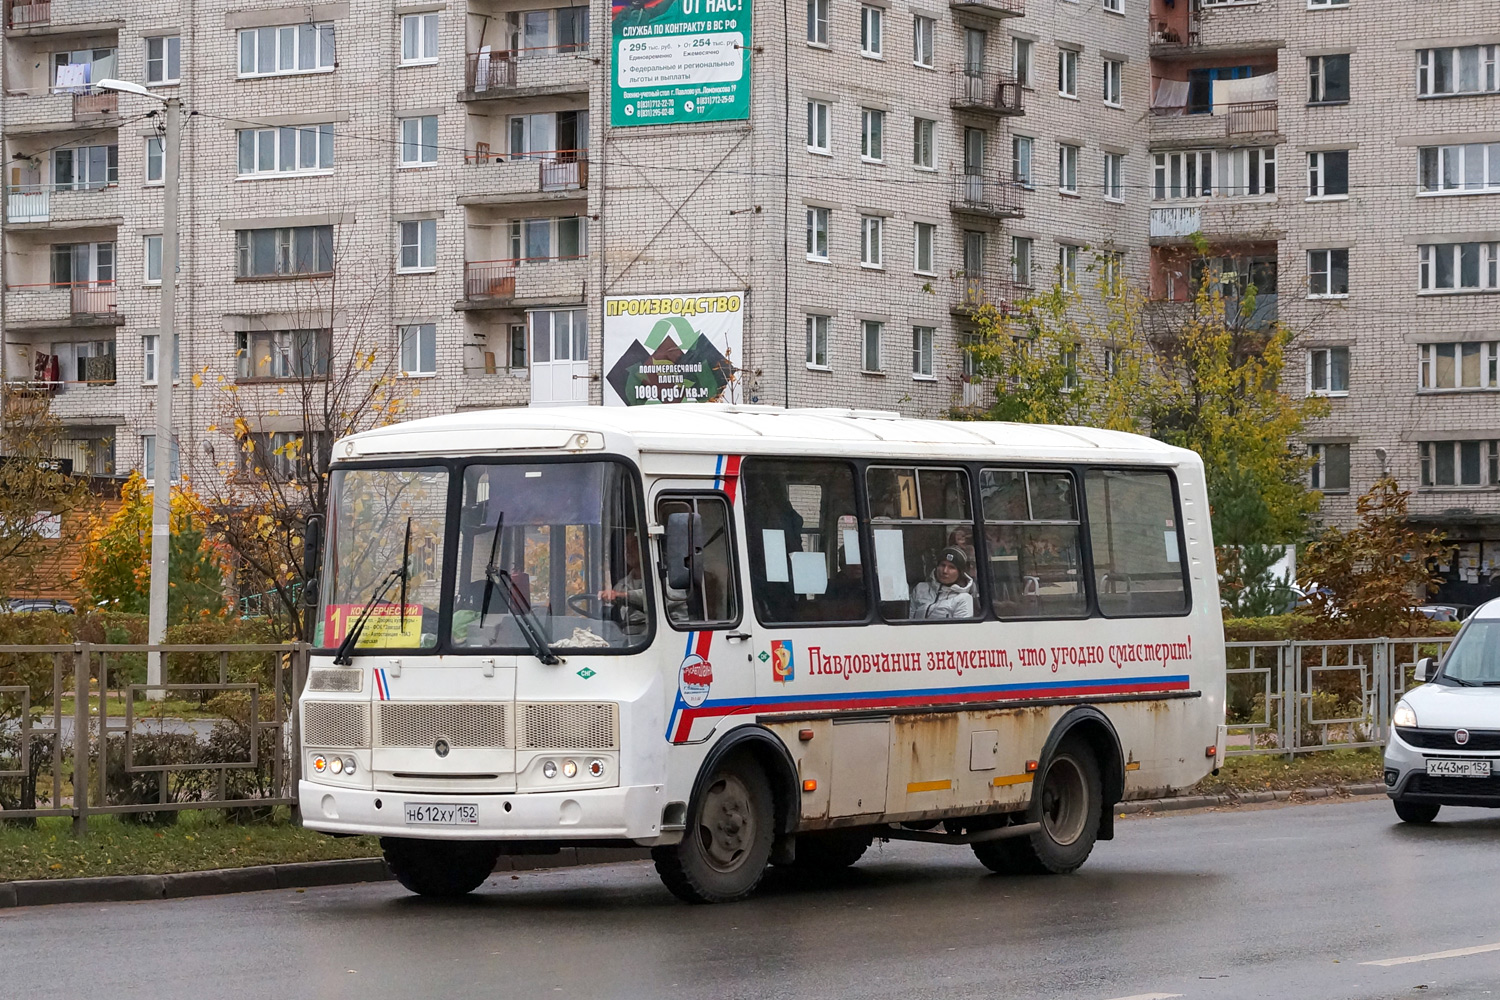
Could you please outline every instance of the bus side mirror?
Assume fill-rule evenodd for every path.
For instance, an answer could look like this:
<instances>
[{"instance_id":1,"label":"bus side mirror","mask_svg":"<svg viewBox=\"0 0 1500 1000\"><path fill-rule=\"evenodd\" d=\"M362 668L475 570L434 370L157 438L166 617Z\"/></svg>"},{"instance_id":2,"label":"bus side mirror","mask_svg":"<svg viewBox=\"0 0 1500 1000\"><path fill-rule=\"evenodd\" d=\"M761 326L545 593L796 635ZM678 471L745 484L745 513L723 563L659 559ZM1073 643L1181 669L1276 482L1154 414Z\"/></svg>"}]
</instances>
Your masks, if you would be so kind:
<instances>
[{"instance_id":1,"label":"bus side mirror","mask_svg":"<svg viewBox=\"0 0 1500 1000\"><path fill-rule=\"evenodd\" d=\"M317 576L321 565L324 520L321 515L314 514L307 518L304 535L302 574L304 580L311 581Z\"/></svg>"},{"instance_id":2,"label":"bus side mirror","mask_svg":"<svg viewBox=\"0 0 1500 1000\"><path fill-rule=\"evenodd\" d=\"M668 515L665 536L666 585L672 590L687 591L691 589L702 574L698 567L701 550L698 541L702 533L701 516L694 512L675 512Z\"/></svg>"},{"instance_id":3,"label":"bus side mirror","mask_svg":"<svg viewBox=\"0 0 1500 1000\"><path fill-rule=\"evenodd\" d=\"M1415 683L1426 683L1435 677L1437 670L1437 663L1434 657L1423 657L1416 662L1413 675Z\"/></svg>"}]
</instances>

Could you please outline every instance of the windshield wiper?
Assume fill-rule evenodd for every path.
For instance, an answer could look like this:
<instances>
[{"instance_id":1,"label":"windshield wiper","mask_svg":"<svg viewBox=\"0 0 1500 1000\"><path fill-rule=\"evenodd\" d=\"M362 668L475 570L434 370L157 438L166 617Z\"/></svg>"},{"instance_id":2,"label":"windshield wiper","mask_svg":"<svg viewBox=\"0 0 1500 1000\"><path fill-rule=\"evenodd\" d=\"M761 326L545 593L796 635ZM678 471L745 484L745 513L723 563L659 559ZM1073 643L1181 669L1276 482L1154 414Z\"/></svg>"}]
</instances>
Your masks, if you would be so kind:
<instances>
[{"instance_id":1,"label":"windshield wiper","mask_svg":"<svg viewBox=\"0 0 1500 1000\"><path fill-rule=\"evenodd\" d=\"M504 517L502 512L498 518L496 530L492 540L490 555L485 570L486 581L482 603L480 622L482 627L490 600L497 586L507 609L514 619L531 652L544 664L555 665L563 662L553 651L544 637L542 628L533 611L508 571L497 567L497 557Z\"/></svg>"},{"instance_id":2,"label":"windshield wiper","mask_svg":"<svg viewBox=\"0 0 1500 1000\"><path fill-rule=\"evenodd\" d=\"M1460 686L1468 687L1483 686L1476 682L1470 681L1451 675L1444 673L1440 678L1449 680Z\"/></svg>"},{"instance_id":3,"label":"windshield wiper","mask_svg":"<svg viewBox=\"0 0 1500 1000\"><path fill-rule=\"evenodd\" d=\"M356 645L365 625L375 606L398 580L402 584L401 595L402 604L401 629L403 635L405 630L405 606L411 536L411 517L407 520L401 565L387 575L354 622L350 626L335 653L333 664L347 667L352 664L351 651Z\"/></svg>"}]
</instances>

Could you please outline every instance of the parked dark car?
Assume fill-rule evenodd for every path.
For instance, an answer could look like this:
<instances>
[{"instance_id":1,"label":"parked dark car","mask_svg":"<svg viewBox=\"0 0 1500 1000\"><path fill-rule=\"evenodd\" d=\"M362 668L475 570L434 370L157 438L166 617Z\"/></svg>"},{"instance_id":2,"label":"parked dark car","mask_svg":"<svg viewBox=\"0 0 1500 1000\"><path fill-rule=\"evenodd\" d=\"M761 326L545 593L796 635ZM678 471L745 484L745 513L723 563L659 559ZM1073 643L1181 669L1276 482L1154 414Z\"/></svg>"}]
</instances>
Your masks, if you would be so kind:
<instances>
[{"instance_id":1,"label":"parked dark car","mask_svg":"<svg viewBox=\"0 0 1500 1000\"><path fill-rule=\"evenodd\" d=\"M75 614L75 609L69 601L60 599L28 599L22 598L0 603L0 611L7 613L17 613L50 612L60 614Z\"/></svg>"}]
</instances>

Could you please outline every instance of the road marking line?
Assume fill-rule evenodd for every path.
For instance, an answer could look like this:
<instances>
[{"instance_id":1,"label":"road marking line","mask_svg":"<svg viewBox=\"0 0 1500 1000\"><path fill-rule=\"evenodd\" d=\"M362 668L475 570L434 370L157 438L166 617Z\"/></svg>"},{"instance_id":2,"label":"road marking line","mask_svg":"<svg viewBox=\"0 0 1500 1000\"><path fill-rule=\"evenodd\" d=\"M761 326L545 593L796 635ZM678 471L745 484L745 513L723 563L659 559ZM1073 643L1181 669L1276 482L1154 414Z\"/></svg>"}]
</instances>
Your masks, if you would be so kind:
<instances>
[{"instance_id":1,"label":"road marking line","mask_svg":"<svg viewBox=\"0 0 1500 1000\"><path fill-rule=\"evenodd\" d=\"M1179 994L1157 993L1150 993L1148 994L1140 994L1127 997L1115 998L1115 1000L1173 1000L1184 995Z\"/></svg>"},{"instance_id":2,"label":"road marking line","mask_svg":"<svg viewBox=\"0 0 1500 1000\"><path fill-rule=\"evenodd\" d=\"M1419 955L1360 963L1363 965L1386 967L1481 954L1500 951L1500 943L1456 949Z\"/></svg>"}]
</instances>

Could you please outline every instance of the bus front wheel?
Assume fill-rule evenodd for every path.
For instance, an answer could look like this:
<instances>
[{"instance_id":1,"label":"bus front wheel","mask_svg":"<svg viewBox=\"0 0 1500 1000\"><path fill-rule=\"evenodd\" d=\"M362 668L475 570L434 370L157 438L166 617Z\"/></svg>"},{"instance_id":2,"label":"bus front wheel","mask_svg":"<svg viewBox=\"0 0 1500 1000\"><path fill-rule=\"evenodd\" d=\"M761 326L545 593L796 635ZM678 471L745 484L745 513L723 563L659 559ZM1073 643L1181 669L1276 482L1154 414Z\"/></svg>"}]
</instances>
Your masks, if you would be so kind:
<instances>
[{"instance_id":1,"label":"bus front wheel","mask_svg":"<svg viewBox=\"0 0 1500 1000\"><path fill-rule=\"evenodd\" d=\"M1040 823L1040 829L1028 836L972 844L975 855L987 867L999 873L1064 874L1077 870L1089 856L1096 840L1102 812L1102 786L1098 763L1091 749L1083 742L1075 739L1064 742L1052 756L1044 773L1038 777L1024 821Z\"/></svg>"},{"instance_id":2,"label":"bus front wheel","mask_svg":"<svg viewBox=\"0 0 1500 1000\"><path fill-rule=\"evenodd\" d=\"M746 754L734 753L717 763L692 806L684 836L678 844L652 848L657 872L668 890L684 901L695 903L730 902L745 898L757 887L765 872L773 846L775 814L771 788L762 768Z\"/></svg>"},{"instance_id":3,"label":"bus front wheel","mask_svg":"<svg viewBox=\"0 0 1500 1000\"><path fill-rule=\"evenodd\" d=\"M481 886L493 871L499 855L500 845L494 842L472 841L447 841L384 837L380 841L387 864L395 878L408 890L419 895L436 898L459 898Z\"/></svg>"}]
</instances>

